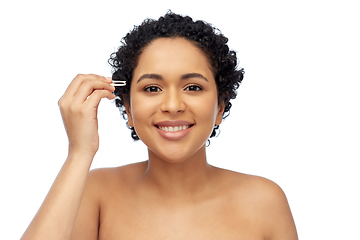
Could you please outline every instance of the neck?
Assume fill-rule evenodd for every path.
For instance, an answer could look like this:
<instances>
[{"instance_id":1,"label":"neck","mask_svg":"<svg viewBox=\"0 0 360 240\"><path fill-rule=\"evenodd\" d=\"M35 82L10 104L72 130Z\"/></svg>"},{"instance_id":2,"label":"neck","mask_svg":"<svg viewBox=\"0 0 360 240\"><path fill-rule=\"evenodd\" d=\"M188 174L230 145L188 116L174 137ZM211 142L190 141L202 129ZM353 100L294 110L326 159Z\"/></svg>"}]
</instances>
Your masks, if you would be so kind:
<instances>
[{"instance_id":1,"label":"neck","mask_svg":"<svg viewBox=\"0 0 360 240\"><path fill-rule=\"evenodd\" d=\"M149 159L147 168L145 172L143 180L153 189L159 194L168 198L174 198L179 199L196 197L204 193L210 188L211 183L210 179L213 172L213 167L207 163L205 149L205 145L189 158L181 161L171 162L160 158L149 149Z\"/></svg>"}]
</instances>

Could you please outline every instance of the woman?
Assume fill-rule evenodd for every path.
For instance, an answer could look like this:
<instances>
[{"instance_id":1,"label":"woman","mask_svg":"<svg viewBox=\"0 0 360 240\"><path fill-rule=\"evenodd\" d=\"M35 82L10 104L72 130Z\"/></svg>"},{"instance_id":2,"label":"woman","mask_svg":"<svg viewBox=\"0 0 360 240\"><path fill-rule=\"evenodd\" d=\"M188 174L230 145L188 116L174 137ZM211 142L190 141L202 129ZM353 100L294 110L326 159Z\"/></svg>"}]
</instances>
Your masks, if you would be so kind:
<instances>
[{"instance_id":1,"label":"woman","mask_svg":"<svg viewBox=\"0 0 360 240\"><path fill-rule=\"evenodd\" d=\"M297 239L295 225L285 195L277 185L266 179L217 168L207 163L205 149L208 138L216 135L216 130L224 117L228 115L231 105L230 100L236 98L236 91L243 78L243 69L236 70L236 54L226 46L227 39L206 23L170 13L157 20L147 20L127 35L118 51L112 55L109 61L114 69L112 79L127 81L124 87L112 87L110 78L94 75L78 75L71 83L59 102L69 141L69 153L65 163L38 212L21 239L231 239ZM127 123L135 140L140 139L147 145L149 157L147 161L110 169L100 169L89 171L94 156L98 149L99 141L97 126L97 108L101 98L116 99L116 104L127 118Z\"/></svg>"}]
</instances>

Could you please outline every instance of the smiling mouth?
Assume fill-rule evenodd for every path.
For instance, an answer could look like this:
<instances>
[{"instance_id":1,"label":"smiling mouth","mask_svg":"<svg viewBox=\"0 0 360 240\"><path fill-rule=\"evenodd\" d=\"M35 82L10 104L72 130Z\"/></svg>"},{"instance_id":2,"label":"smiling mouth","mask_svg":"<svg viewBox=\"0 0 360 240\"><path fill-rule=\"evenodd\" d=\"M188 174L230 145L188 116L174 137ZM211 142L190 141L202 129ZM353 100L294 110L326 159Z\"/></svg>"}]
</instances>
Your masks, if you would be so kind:
<instances>
[{"instance_id":1,"label":"smiling mouth","mask_svg":"<svg viewBox=\"0 0 360 240\"><path fill-rule=\"evenodd\" d=\"M165 132L176 132L180 131L185 130L193 126L195 124L191 124L191 125L174 126L159 126L155 125L157 128Z\"/></svg>"}]
</instances>

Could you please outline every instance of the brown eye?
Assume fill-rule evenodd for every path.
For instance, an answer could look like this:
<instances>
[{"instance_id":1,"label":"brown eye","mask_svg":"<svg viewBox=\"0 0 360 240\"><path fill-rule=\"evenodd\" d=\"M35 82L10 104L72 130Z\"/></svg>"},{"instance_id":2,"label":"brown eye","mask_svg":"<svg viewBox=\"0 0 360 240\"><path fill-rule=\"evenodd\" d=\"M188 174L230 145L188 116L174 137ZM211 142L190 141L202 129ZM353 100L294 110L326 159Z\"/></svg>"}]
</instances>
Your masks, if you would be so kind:
<instances>
[{"instance_id":1,"label":"brown eye","mask_svg":"<svg viewBox=\"0 0 360 240\"><path fill-rule=\"evenodd\" d=\"M201 87L197 85L189 85L191 86L187 86L185 89L185 91L198 91L202 90L202 87Z\"/></svg>"},{"instance_id":2,"label":"brown eye","mask_svg":"<svg viewBox=\"0 0 360 240\"><path fill-rule=\"evenodd\" d=\"M160 92L161 90L159 87L155 86L147 86L149 87L145 87L144 90L144 91L151 92Z\"/></svg>"}]
</instances>

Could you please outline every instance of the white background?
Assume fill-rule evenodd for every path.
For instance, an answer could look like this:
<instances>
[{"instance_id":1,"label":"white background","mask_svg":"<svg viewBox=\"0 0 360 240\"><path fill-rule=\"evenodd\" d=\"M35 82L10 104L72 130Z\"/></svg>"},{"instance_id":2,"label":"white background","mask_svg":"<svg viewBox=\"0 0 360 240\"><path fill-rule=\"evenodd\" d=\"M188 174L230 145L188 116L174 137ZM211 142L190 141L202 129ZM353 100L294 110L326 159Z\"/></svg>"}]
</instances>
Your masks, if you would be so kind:
<instances>
[{"instance_id":1,"label":"white background","mask_svg":"<svg viewBox=\"0 0 360 240\"><path fill-rule=\"evenodd\" d=\"M63 163L67 154L67 140L57 103L67 86L77 73L93 73L110 76L111 70L107 63L108 56L118 48L120 40L127 32L147 18L157 18L168 10L212 23L230 39L229 46L237 51L241 66L245 68L246 73L230 115L221 126L221 133L217 139L212 139L207 151L210 164L236 171L262 176L277 182L286 193L294 216L300 239L360 239L358 234L360 209L359 184L360 137L359 96L360 83L359 68L360 64L359 5L354 1L253 1L180 1L173 3L166 1L31 1L2 1L0 7L1 40L0 49L1 87L0 94L0 137L1 141L0 162L1 205L0 217L1 239L19 239L35 214ZM147 159L146 147L141 142L133 143L124 121L111 101L103 100L100 105L99 114L101 145L92 168L118 166Z\"/></svg>"}]
</instances>

